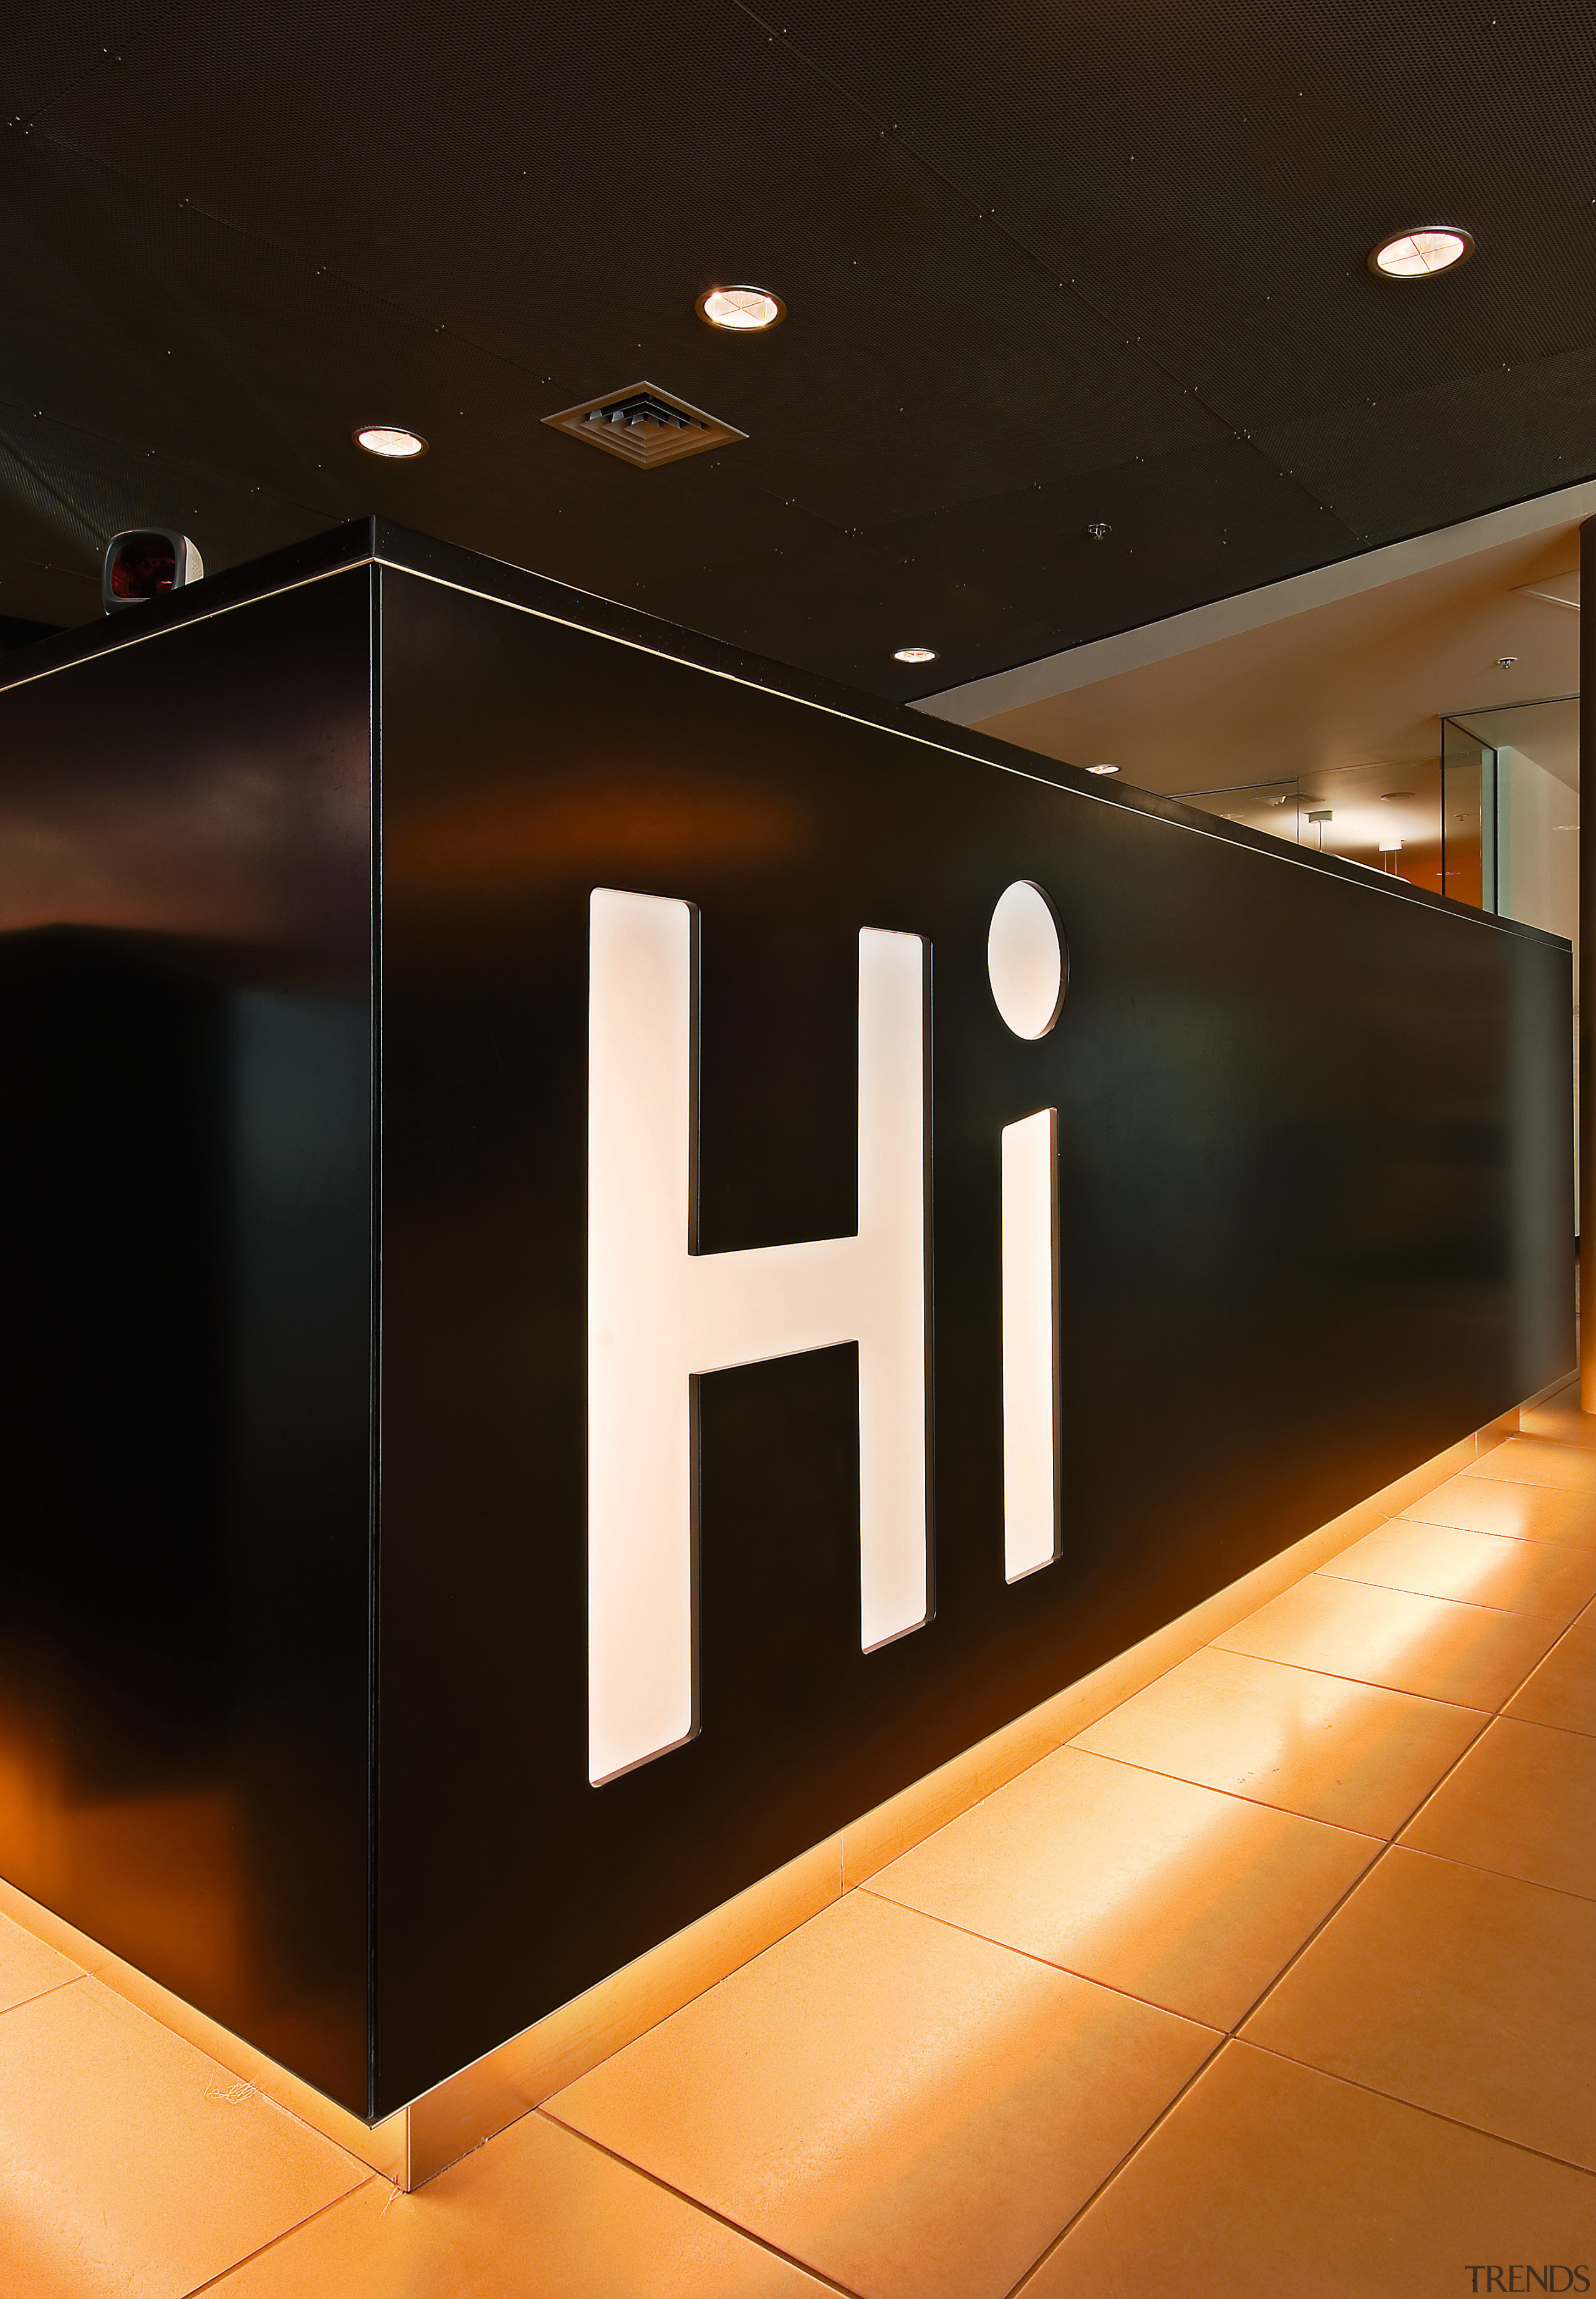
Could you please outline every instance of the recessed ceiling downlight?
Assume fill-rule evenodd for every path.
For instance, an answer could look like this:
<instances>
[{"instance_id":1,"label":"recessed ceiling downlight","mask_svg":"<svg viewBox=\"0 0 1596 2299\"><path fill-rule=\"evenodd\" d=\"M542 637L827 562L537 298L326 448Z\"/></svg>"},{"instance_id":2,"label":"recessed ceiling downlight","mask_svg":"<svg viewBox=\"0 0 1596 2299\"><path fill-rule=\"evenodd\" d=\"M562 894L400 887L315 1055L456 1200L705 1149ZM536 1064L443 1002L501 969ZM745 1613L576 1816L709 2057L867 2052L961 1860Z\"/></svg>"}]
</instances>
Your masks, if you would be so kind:
<instances>
[{"instance_id":1,"label":"recessed ceiling downlight","mask_svg":"<svg viewBox=\"0 0 1596 2299\"><path fill-rule=\"evenodd\" d=\"M1117 765L1109 763L1100 763L1089 767L1087 771L1095 776L1106 776L1117 774L1120 770Z\"/></svg>"},{"instance_id":2,"label":"recessed ceiling downlight","mask_svg":"<svg viewBox=\"0 0 1596 2299\"><path fill-rule=\"evenodd\" d=\"M696 306L699 315L714 328L732 332L764 331L779 324L786 314L783 301L765 288L745 285L709 289L699 298Z\"/></svg>"},{"instance_id":3,"label":"recessed ceiling downlight","mask_svg":"<svg viewBox=\"0 0 1596 2299\"><path fill-rule=\"evenodd\" d=\"M409 429L392 426L363 426L353 433L354 442L368 453L388 459L410 459L426 453L428 443L419 435Z\"/></svg>"},{"instance_id":4,"label":"recessed ceiling downlight","mask_svg":"<svg viewBox=\"0 0 1596 2299\"><path fill-rule=\"evenodd\" d=\"M932 661L937 659L936 651L922 646L906 646L895 651L893 659L897 661L909 664L919 664Z\"/></svg>"},{"instance_id":5,"label":"recessed ceiling downlight","mask_svg":"<svg viewBox=\"0 0 1596 2299\"><path fill-rule=\"evenodd\" d=\"M1369 268L1381 276L1400 279L1426 278L1459 266L1475 251L1473 237L1457 226L1418 228L1395 234L1380 243L1368 257Z\"/></svg>"}]
</instances>

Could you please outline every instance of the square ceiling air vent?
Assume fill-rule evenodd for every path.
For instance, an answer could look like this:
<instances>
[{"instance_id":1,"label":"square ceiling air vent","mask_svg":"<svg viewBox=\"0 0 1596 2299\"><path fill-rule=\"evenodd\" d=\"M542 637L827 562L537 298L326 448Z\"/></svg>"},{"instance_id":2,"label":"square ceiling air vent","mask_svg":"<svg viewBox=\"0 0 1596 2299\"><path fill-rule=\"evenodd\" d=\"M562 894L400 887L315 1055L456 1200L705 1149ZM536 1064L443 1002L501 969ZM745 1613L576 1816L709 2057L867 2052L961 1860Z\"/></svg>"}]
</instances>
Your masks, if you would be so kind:
<instances>
[{"instance_id":1,"label":"square ceiling air vent","mask_svg":"<svg viewBox=\"0 0 1596 2299\"><path fill-rule=\"evenodd\" d=\"M748 436L645 381L543 419L547 424L644 469L744 439Z\"/></svg>"}]
</instances>

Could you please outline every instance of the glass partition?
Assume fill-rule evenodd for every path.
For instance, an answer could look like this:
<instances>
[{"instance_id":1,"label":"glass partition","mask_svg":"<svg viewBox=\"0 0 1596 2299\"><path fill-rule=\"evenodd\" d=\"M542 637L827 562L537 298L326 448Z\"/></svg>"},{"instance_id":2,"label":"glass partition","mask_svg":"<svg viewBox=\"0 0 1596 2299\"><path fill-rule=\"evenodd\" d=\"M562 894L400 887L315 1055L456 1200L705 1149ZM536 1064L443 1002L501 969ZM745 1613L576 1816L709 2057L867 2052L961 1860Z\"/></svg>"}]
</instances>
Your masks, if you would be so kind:
<instances>
[{"instance_id":1,"label":"glass partition","mask_svg":"<svg viewBox=\"0 0 1596 2299\"><path fill-rule=\"evenodd\" d=\"M1580 777L1577 695L1443 717L1439 759L1418 766L1339 768L1270 782L1175 793L1186 801L1229 820L1376 868L1468 905L1565 936L1575 945L1575 1064L1577 1068Z\"/></svg>"},{"instance_id":2,"label":"glass partition","mask_svg":"<svg viewBox=\"0 0 1596 2299\"><path fill-rule=\"evenodd\" d=\"M1480 905L1490 911L1567 937L1575 949L1573 1067L1577 1109L1580 768L1578 697L1566 697L1460 715L1443 720L1443 780L1448 819L1464 817L1471 801L1476 810ZM1575 1232L1579 1226L1576 1156Z\"/></svg>"},{"instance_id":3,"label":"glass partition","mask_svg":"<svg viewBox=\"0 0 1596 2299\"><path fill-rule=\"evenodd\" d=\"M1494 908L1494 894L1486 900L1486 887L1494 888L1494 860L1486 800L1493 788L1493 751L1455 721L1442 719L1443 813L1447 854L1446 893L1474 907Z\"/></svg>"},{"instance_id":4,"label":"glass partition","mask_svg":"<svg viewBox=\"0 0 1596 2299\"><path fill-rule=\"evenodd\" d=\"M1471 891L1458 893L1488 910L1575 939L1578 917L1578 833L1581 809L1577 699L1573 696L1447 718L1443 722L1443 774L1447 826L1460 860L1467 842Z\"/></svg>"},{"instance_id":5,"label":"glass partition","mask_svg":"<svg viewBox=\"0 0 1596 2299\"><path fill-rule=\"evenodd\" d=\"M1577 934L1579 790L1578 697L1565 697L1443 718L1440 759L1402 766L1352 766L1273 780L1174 793L1188 803L1235 822L1406 880L1438 894L1575 939Z\"/></svg>"}]
</instances>

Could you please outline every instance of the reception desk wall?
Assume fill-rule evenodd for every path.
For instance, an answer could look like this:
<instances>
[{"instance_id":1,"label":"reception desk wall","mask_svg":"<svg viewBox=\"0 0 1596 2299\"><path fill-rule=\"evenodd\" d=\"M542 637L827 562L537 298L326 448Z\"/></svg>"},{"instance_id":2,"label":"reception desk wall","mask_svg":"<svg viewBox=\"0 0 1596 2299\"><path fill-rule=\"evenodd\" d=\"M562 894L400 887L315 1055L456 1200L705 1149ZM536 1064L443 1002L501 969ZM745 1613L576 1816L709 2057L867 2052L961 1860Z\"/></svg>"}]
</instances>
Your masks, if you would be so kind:
<instances>
[{"instance_id":1,"label":"reception desk wall","mask_svg":"<svg viewBox=\"0 0 1596 2299\"><path fill-rule=\"evenodd\" d=\"M1567 1369L1573 1359L1568 945L833 688L471 555L365 521L306 548L28 652L0 696L0 1507L7 1597L0 1638L0 1874L367 2119L385 2115L873 1805Z\"/></svg>"}]
</instances>

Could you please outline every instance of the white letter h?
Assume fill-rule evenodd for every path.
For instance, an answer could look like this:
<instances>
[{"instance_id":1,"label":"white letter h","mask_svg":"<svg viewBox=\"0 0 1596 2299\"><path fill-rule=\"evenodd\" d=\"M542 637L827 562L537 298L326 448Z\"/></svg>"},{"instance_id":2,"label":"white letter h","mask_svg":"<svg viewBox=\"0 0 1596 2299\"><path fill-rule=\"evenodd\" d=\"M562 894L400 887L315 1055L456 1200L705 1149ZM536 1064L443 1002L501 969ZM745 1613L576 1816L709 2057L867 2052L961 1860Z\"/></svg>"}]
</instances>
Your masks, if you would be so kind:
<instances>
[{"instance_id":1,"label":"white letter h","mask_svg":"<svg viewBox=\"0 0 1596 2299\"><path fill-rule=\"evenodd\" d=\"M923 1624L928 1616L928 1512L925 947L919 936L867 928L859 933L857 1235L707 1255L696 1252L696 909L683 901L602 889L591 895L588 1267L589 1775L596 1785L684 1742L697 1729L695 1375L854 1340L858 1344L861 1647L867 1651Z\"/></svg>"}]
</instances>

